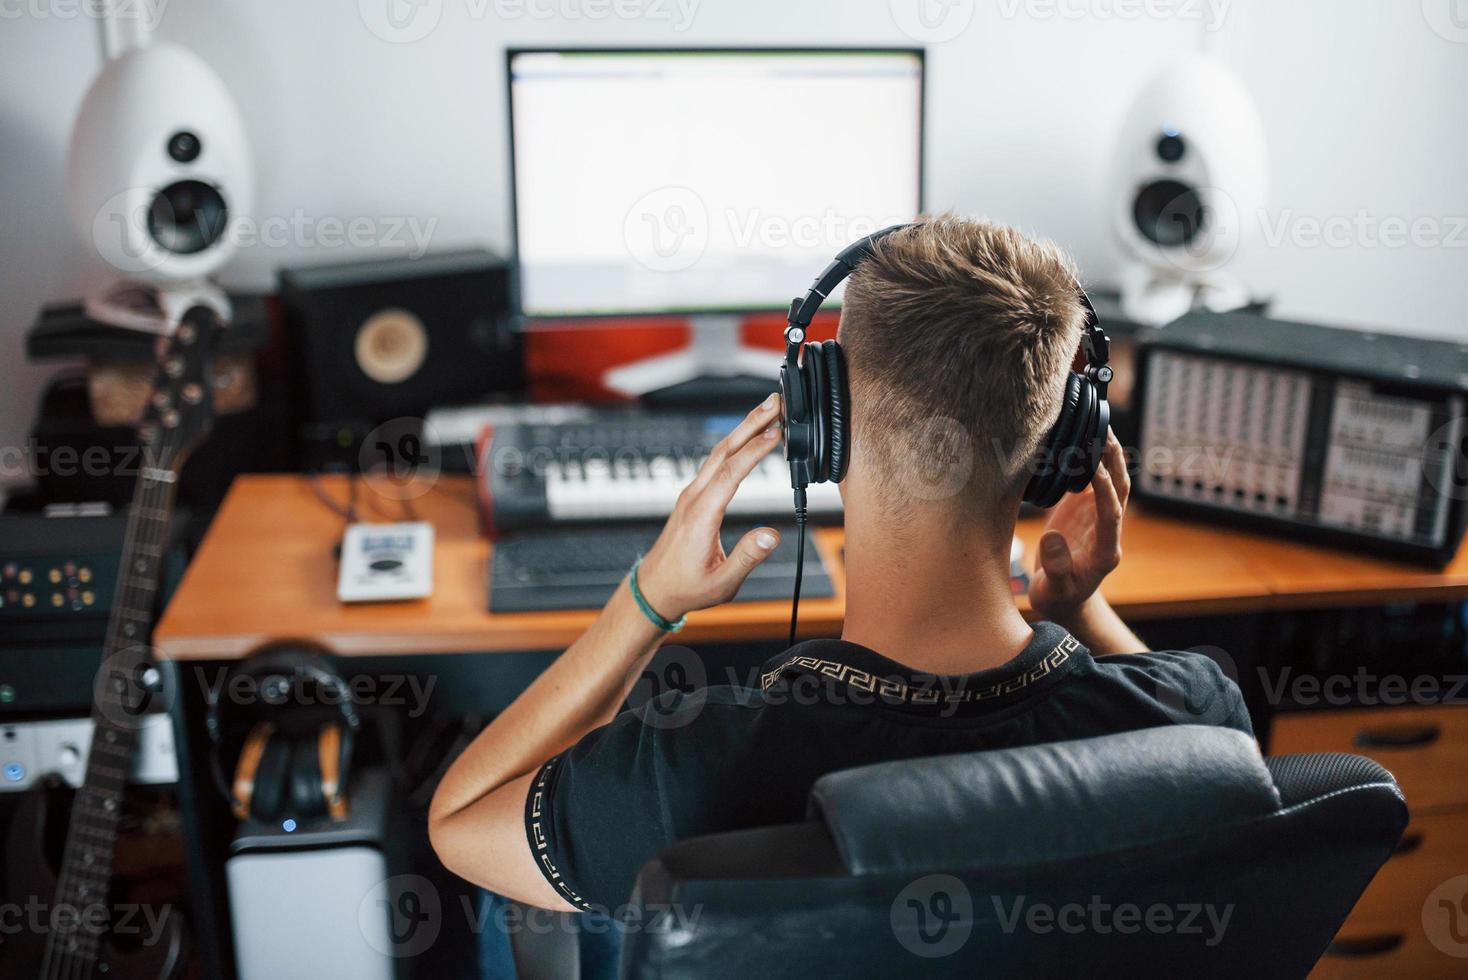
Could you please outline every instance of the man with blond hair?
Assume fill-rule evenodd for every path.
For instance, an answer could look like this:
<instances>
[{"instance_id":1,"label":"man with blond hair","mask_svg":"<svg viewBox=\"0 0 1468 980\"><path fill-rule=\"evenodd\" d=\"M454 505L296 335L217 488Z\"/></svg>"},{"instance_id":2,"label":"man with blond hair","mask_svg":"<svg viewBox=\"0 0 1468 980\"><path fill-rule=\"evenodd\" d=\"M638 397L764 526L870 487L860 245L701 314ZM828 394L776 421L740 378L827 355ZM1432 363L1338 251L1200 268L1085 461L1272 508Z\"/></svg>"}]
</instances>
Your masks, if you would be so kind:
<instances>
[{"instance_id":1,"label":"man with blond hair","mask_svg":"<svg viewBox=\"0 0 1468 980\"><path fill-rule=\"evenodd\" d=\"M779 541L772 528L753 529L726 555L718 538L725 510L742 480L780 443L778 395L755 408L716 448L686 489L657 541L588 630L476 739L445 775L429 811L432 843L448 868L485 888L546 909L611 910L628 900L639 867L673 842L696 835L800 821L814 780L827 773L870 763L1073 739L1176 723L1210 722L1252 731L1239 691L1209 659L1190 653L1150 653L1101 596L1099 583L1117 564L1130 482L1122 449L1112 434L1090 487L1058 504L1041 539L1028 599L1043 620L1031 625L1017 610L1010 589L1010 547L1031 458L1056 418L1084 319L1073 268L1057 248L1000 225L946 215L916 223L881 239L848 280L838 336L848 358L853 460L840 487L845 509L846 614L841 637L803 641L764 664L758 686L720 686L665 695L629 712L619 709L666 633L658 626L728 600Z\"/></svg>"}]
</instances>

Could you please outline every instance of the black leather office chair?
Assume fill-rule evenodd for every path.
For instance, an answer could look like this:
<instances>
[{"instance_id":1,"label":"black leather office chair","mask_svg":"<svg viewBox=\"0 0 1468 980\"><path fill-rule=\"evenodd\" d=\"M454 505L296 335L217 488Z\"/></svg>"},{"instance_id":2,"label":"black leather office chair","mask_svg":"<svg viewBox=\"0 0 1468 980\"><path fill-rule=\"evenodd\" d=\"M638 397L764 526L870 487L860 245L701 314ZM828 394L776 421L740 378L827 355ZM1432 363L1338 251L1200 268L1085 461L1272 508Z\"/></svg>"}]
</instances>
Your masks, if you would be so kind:
<instances>
[{"instance_id":1,"label":"black leather office chair","mask_svg":"<svg viewBox=\"0 0 1468 980\"><path fill-rule=\"evenodd\" d=\"M782 977L900 977L1163 976L1302 977L1310 970L1373 875L1392 852L1407 822L1407 806L1391 774L1369 759L1333 753L1262 759L1253 740L1233 730L1185 725L1023 748L874 765L832 774L816 782L805 823L691 839L671 847L642 870L634 897L642 923L627 934L621 967L623 978L772 980Z\"/></svg>"}]
</instances>

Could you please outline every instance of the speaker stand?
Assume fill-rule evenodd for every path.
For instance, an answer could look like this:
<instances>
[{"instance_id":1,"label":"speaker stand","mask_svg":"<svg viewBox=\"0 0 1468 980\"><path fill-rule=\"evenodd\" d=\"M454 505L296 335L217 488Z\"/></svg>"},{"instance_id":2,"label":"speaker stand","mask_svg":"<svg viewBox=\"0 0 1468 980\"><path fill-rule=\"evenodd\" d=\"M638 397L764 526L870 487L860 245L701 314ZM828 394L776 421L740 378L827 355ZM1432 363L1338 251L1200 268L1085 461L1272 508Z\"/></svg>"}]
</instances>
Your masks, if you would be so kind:
<instances>
[{"instance_id":1,"label":"speaker stand","mask_svg":"<svg viewBox=\"0 0 1468 980\"><path fill-rule=\"evenodd\" d=\"M131 280L119 280L99 293L85 298L83 306L85 315L93 321L112 326L166 336L172 333L186 311L197 305L204 305L214 310L225 325L233 320L232 301L218 285L203 279L159 285Z\"/></svg>"}]
</instances>

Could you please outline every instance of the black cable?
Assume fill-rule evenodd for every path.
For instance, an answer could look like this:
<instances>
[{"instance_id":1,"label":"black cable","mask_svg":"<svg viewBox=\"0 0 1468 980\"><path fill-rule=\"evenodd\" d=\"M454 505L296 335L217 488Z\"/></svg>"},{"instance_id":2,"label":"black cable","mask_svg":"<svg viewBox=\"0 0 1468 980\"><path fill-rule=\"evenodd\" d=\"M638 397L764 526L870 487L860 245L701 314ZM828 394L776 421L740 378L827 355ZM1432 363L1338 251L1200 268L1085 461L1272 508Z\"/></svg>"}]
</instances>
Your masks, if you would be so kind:
<instances>
[{"instance_id":1,"label":"black cable","mask_svg":"<svg viewBox=\"0 0 1468 980\"><path fill-rule=\"evenodd\" d=\"M309 486L313 493L323 505L349 523L354 523L360 520L357 508L357 484L355 475L348 474L348 500L345 507L339 504L328 496L321 484L319 473L312 473L307 476Z\"/></svg>"},{"instance_id":2,"label":"black cable","mask_svg":"<svg viewBox=\"0 0 1468 980\"><path fill-rule=\"evenodd\" d=\"M307 477L309 487L320 502L331 511L344 519L343 534L332 547L332 553L334 560L340 561L346 529L352 524L361 522L361 517L357 506L358 500L358 488L356 474L347 473L348 487L348 500L344 508L332 500L321 485L319 473L309 473Z\"/></svg>"},{"instance_id":3,"label":"black cable","mask_svg":"<svg viewBox=\"0 0 1468 980\"><path fill-rule=\"evenodd\" d=\"M805 488L795 488L795 518L797 529L797 552L789 638L789 646L795 645L798 619L798 608L802 584L807 516L807 503Z\"/></svg>"},{"instance_id":4,"label":"black cable","mask_svg":"<svg viewBox=\"0 0 1468 980\"><path fill-rule=\"evenodd\" d=\"M374 512L388 520L396 520L405 519L409 521L417 521L421 519L411 497L399 495L396 491L389 493L383 490L380 483L375 485L365 474L360 478L372 492L368 499ZM378 502L378 498L386 498L399 504L401 509L401 515L395 515L386 511Z\"/></svg>"}]
</instances>

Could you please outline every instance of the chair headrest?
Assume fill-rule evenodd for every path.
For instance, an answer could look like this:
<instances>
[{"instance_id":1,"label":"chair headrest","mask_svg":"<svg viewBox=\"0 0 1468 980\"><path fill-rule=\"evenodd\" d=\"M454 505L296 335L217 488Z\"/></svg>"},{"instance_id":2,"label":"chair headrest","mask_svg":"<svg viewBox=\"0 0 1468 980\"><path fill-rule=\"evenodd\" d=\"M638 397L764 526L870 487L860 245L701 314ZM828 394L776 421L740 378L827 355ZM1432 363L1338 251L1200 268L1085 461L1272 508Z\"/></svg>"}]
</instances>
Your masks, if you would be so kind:
<instances>
[{"instance_id":1,"label":"chair headrest","mask_svg":"<svg viewBox=\"0 0 1468 980\"><path fill-rule=\"evenodd\" d=\"M854 874L988 867L1017 867L1153 844L1271 813L1281 806L1277 789L1253 739L1238 730L1204 726L1170 726L1072 741L878 764L832 773L816 781L811 807L825 820L846 867Z\"/></svg>"}]
</instances>

